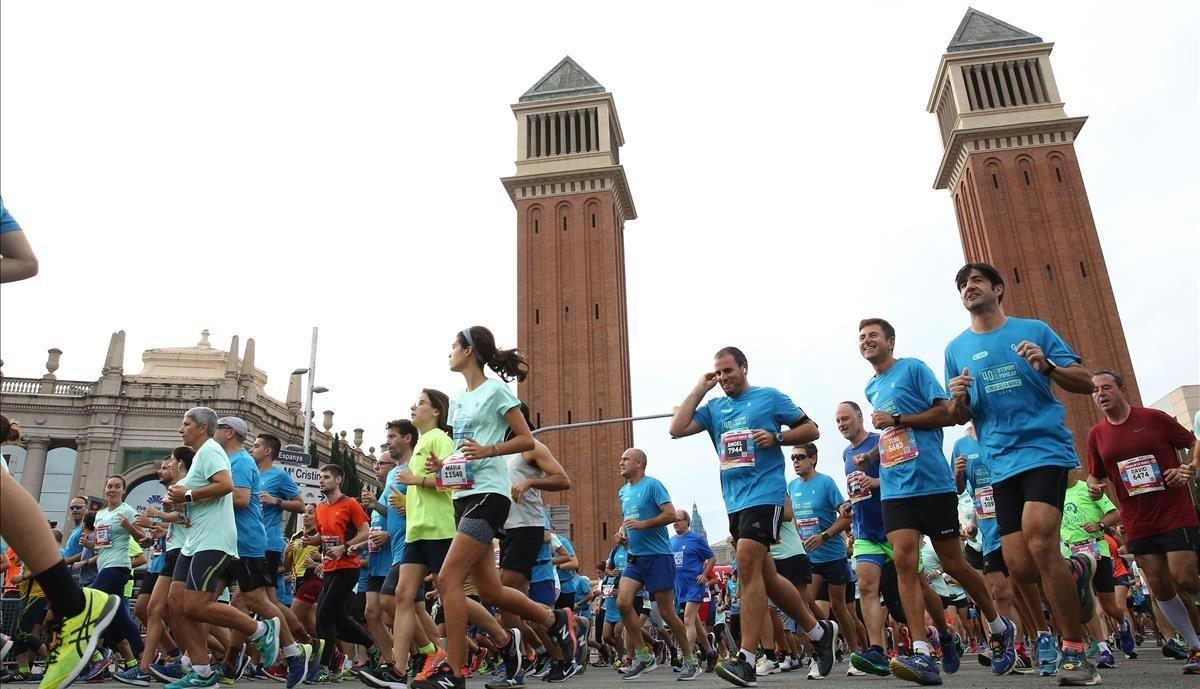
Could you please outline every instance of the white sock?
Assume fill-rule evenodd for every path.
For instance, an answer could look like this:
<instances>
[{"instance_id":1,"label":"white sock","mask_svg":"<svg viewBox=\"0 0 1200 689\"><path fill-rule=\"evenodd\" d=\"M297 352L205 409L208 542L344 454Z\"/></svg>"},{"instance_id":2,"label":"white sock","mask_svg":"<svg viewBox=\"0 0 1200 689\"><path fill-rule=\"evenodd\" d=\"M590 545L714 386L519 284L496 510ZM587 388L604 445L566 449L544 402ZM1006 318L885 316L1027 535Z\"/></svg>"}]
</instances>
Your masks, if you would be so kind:
<instances>
[{"instance_id":1,"label":"white sock","mask_svg":"<svg viewBox=\"0 0 1200 689\"><path fill-rule=\"evenodd\" d=\"M285 657L293 657L301 654L302 652L298 644L294 642L293 643L283 648L283 652Z\"/></svg>"},{"instance_id":2,"label":"white sock","mask_svg":"<svg viewBox=\"0 0 1200 689\"><path fill-rule=\"evenodd\" d=\"M206 664L207 665L193 665L191 670L201 677L207 677L212 675L212 671L211 666Z\"/></svg>"},{"instance_id":3,"label":"white sock","mask_svg":"<svg viewBox=\"0 0 1200 689\"><path fill-rule=\"evenodd\" d=\"M1166 618L1182 637L1192 650L1200 647L1200 641L1188 615L1186 604L1177 594L1173 599L1166 601L1157 601L1161 611Z\"/></svg>"},{"instance_id":4,"label":"white sock","mask_svg":"<svg viewBox=\"0 0 1200 689\"><path fill-rule=\"evenodd\" d=\"M928 656L931 656L931 648L927 641L913 641L913 650L918 653Z\"/></svg>"},{"instance_id":5,"label":"white sock","mask_svg":"<svg viewBox=\"0 0 1200 689\"><path fill-rule=\"evenodd\" d=\"M1002 618L998 616L996 619L987 621L989 631L993 634L1001 634L1006 631L1006 626L1004 623Z\"/></svg>"},{"instance_id":6,"label":"white sock","mask_svg":"<svg viewBox=\"0 0 1200 689\"><path fill-rule=\"evenodd\" d=\"M755 656L753 652L744 649L740 649L739 653L744 661L752 665L755 664Z\"/></svg>"},{"instance_id":7,"label":"white sock","mask_svg":"<svg viewBox=\"0 0 1200 689\"><path fill-rule=\"evenodd\" d=\"M818 621L817 624L811 629L807 631L807 636L813 641L820 641L824 635L824 630Z\"/></svg>"},{"instance_id":8,"label":"white sock","mask_svg":"<svg viewBox=\"0 0 1200 689\"><path fill-rule=\"evenodd\" d=\"M190 658L186 655L182 655L180 658L180 663L182 667L186 670L190 670L192 666L192 662Z\"/></svg>"},{"instance_id":9,"label":"white sock","mask_svg":"<svg viewBox=\"0 0 1200 689\"><path fill-rule=\"evenodd\" d=\"M1111 649L1106 641L1100 641L1097 645L1100 650L1104 652L1110 652L1111 654Z\"/></svg>"},{"instance_id":10,"label":"white sock","mask_svg":"<svg viewBox=\"0 0 1200 689\"><path fill-rule=\"evenodd\" d=\"M261 638L267 631L267 627L265 623L261 621L258 621L256 630L250 637L251 640L255 640Z\"/></svg>"}]
</instances>

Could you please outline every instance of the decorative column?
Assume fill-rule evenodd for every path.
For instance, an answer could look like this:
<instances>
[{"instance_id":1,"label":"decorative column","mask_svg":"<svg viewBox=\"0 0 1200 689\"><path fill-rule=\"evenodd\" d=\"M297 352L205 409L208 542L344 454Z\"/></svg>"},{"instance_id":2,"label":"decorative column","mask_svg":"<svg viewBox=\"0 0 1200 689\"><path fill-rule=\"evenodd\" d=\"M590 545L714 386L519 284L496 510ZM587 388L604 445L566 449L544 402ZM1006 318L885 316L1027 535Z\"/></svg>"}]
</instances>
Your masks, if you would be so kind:
<instances>
[{"instance_id":1,"label":"decorative column","mask_svg":"<svg viewBox=\"0 0 1200 689\"><path fill-rule=\"evenodd\" d=\"M49 437L26 437L26 456L21 477L21 485L37 500L39 499L45 472L49 442Z\"/></svg>"}]
</instances>

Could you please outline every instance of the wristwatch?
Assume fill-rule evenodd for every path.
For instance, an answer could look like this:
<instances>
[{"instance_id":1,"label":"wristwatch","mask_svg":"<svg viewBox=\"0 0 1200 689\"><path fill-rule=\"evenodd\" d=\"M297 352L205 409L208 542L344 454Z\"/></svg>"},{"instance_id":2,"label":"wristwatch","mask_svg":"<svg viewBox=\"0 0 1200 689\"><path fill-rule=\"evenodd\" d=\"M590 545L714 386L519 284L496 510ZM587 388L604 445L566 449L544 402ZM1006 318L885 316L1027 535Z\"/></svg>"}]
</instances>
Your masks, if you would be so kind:
<instances>
[{"instance_id":1,"label":"wristwatch","mask_svg":"<svg viewBox=\"0 0 1200 689\"><path fill-rule=\"evenodd\" d=\"M1050 375L1058 367L1053 361L1047 358L1045 360L1047 367L1046 375Z\"/></svg>"},{"instance_id":2,"label":"wristwatch","mask_svg":"<svg viewBox=\"0 0 1200 689\"><path fill-rule=\"evenodd\" d=\"M775 432L773 435L777 445L782 445L784 440L782 432Z\"/></svg>"},{"instance_id":3,"label":"wristwatch","mask_svg":"<svg viewBox=\"0 0 1200 689\"><path fill-rule=\"evenodd\" d=\"M193 494L191 489L188 489L184 495L184 503L193 503Z\"/></svg>"},{"instance_id":4,"label":"wristwatch","mask_svg":"<svg viewBox=\"0 0 1200 689\"><path fill-rule=\"evenodd\" d=\"M901 414L897 413L893 413L892 418L894 426L898 426L902 424L900 424Z\"/></svg>"}]
</instances>

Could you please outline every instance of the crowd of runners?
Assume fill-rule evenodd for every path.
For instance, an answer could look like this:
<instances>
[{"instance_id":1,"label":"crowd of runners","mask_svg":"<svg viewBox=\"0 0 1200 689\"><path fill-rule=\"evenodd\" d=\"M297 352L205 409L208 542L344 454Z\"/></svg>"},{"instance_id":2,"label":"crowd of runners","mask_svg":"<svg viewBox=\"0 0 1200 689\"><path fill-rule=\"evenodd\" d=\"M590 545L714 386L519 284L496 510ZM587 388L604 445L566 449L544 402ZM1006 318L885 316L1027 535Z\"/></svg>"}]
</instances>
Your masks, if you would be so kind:
<instances>
[{"instance_id":1,"label":"crowd of runners","mask_svg":"<svg viewBox=\"0 0 1200 689\"><path fill-rule=\"evenodd\" d=\"M184 689L263 678L288 685L357 681L381 689L453 689L480 674L489 688L568 681L590 667L613 668L630 682L669 665L678 681L698 680L708 671L734 686L756 687L757 677L806 669L808 678L825 678L843 661L848 675L890 675L924 685L941 684L971 652L994 672L1054 675L1060 685L1097 685L1100 670L1137 657L1140 636L1151 633L1187 674L1200 674L1197 564L1200 524L1192 492L1199 463L1195 434L1161 411L1129 405L1119 371L1085 369L1072 348L1041 321L1004 315L1004 279L989 264L971 263L954 278L971 323L946 346L942 380L921 360L896 356L897 330L880 317L861 321L857 341L870 417L852 400L830 411L847 444L842 457L848 496L818 466L818 422L781 390L748 383L749 361L737 347L723 347L681 402L669 425L672 438L706 433L716 455L734 557L728 572L674 504L663 480L670 472L636 448L625 449L613 469L624 520L605 562L580 563L568 535L552 530L542 494L571 490L571 476L530 430L530 414L506 383L525 379L532 364L517 350L499 348L490 330L476 325L453 334L448 365L465 383L453 397L432 388L417 392L406 417L385 422L387 446L374 467L383 489L345 496L339 466L321 466L321 501L306 504L296 483L275 463L281 439L265 433L250 438L245 420L196 406L182 415L179 446L160 461L163 506L139 512L125 502L125 477L108 476L102 508L71 499L72 530L56 540L32 497L4 470L0 522L22 601L14 638L0 638L0 656L14 651L19 667L6 679L57 689L79 679ZM1078 458L1054 389L1093 396L1100 417L1087 438L1087 457ZM943 451L943 428L966 425L949 458ZM130 601L134 569L148 563L136 599ZM0 435L15 442L19 427L0 417Z\"/></svg>"}]
</instances>

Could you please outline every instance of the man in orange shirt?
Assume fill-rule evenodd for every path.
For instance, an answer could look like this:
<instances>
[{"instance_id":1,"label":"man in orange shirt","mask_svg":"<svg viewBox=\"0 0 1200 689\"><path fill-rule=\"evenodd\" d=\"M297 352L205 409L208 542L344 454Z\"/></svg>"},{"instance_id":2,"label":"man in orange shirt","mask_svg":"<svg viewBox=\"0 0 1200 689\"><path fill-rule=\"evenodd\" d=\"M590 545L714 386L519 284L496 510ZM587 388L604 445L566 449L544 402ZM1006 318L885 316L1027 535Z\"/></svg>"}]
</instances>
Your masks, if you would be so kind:
<instances>
[{"instance_id":1,"label":"man in orange shirt","mask_svg":"<svg viewBox=\"0 0 1200 689\"><path fill-rule=\"evenodd\" d=\"M338 640L350 642L370 648L375 645L370 635L350 617L350 601L359 577L359 556L349 548L365 541L369 535L369 519L358 501L342 494L340 490L344 476L342 468L334 464L327 464L321 467L320 487L325 499L316 509L317 535L309 538L312 545L320 544L323 550L322 577L322 590L317 602L317 632L324 644L321 655L321 665L308 680L317 684L335 678L341 673L341 668L329 668Z\"/></svg>"}]
</instances>

